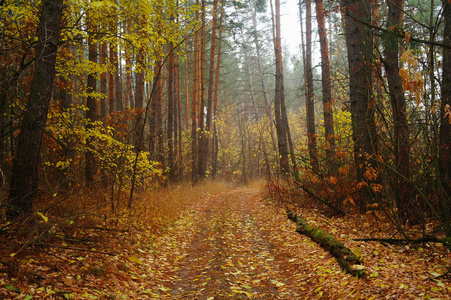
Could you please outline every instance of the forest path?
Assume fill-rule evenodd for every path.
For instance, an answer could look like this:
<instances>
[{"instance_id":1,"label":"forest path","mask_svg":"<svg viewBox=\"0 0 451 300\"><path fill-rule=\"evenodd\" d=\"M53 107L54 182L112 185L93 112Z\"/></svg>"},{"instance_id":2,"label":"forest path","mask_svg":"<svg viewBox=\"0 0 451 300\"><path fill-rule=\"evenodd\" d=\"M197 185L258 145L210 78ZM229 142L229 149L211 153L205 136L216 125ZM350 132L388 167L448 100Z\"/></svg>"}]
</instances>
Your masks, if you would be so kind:
<instances>
[{"instance_id":1,"label":"forest path","mask_svg":"<svg viewBox=\"0 0 451 300\"><path fill-rule=\"evenodd\" d=\"M262 200L257 190L247 189L238 189L223 194L206 197L197 203L190 212L172 227L170 233L154 248L158 251L154 262L164 269L159 271L161 278L154 278L160 283L153 295L166 299L304 299L327 296L322 289L320 276L311 276L318 266L318 258L323 259L323 269L327 264L329 272L341 272L332 259L324 259L329 255L307 238L296 233L294 226L286 217L283 211Z\"/></svg>"}]
</instances>

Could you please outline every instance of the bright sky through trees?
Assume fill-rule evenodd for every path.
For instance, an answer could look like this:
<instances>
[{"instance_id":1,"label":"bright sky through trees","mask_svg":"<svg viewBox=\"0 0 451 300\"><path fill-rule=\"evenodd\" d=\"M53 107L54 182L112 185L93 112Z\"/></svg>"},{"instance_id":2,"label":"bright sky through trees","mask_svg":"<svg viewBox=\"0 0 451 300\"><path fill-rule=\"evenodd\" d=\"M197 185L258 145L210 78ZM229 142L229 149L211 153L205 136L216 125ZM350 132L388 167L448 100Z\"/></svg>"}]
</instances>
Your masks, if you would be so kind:
<instances>
[{"instance_id":1,"label":"bright sky through trees","mask_svg":"<svg viewBox=\"0 0 451 300\"><path fill-rule=\"evenodd\" d=\"M290 50L290 54L295 54L299 53L299 46L301 41L300 37L299 12L298 5L298 1L294 0L288 0L283 2L281 6L281 20L282 26L281 25L282 36L282 45L288 45Z\"/></svg>"}]
</instances>

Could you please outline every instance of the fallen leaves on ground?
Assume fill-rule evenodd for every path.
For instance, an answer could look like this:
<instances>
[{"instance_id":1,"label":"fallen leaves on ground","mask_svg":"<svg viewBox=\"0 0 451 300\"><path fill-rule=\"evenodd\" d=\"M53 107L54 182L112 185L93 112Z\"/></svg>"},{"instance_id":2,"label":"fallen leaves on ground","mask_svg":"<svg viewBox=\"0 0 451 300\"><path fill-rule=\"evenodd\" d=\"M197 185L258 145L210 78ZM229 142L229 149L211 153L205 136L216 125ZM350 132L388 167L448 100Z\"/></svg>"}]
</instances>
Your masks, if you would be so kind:
<instances>
[{"instance_id":1,"label":"fallen leaves on ground","mask_svg":"<svg viewBox=\"0 0 451 300\"><path fill-rule=\"evenodd\" d=\"M12 257L3 258L0 276L0 298L9 299L159 299L392 299L450 299L450 284L447 275L450 258L441 246L433 244L415 249L404 247L352 241L365 228L363 223L356 227L353 219L328 219L312 210L306 210L301 213L312 224L321 227L334 235L361 256L367 275L364 279L357 279L343 272L331 256L307 237L295 232L294 224L286 218L285 212L268 201L264 201L256 189L238 189L216 195L205 195L183 212L177 220L157 233L144 227L130 226L128 230L89 230L90 239L84 239L86 251L75 251L76 245L64 240L51 246L24 250Z\"/></svg>"}]
</instances>

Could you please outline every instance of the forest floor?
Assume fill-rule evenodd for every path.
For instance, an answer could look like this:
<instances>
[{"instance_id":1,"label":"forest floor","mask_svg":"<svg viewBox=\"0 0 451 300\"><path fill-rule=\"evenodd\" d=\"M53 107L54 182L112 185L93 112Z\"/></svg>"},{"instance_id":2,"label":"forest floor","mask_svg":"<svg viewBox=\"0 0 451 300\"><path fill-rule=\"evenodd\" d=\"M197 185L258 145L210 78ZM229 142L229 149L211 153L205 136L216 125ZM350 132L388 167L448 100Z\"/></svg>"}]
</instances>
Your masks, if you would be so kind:
<instances>
[{"instance_id":1,"label":"forest floor","mask_svg":"<svg viewBox=\"0 0 451 300\"><path fill-rule=\"evenodd\" d=\"M1 259L0 280L0 299L246 299L451 299L451 287L449 273L450 255L438 244L424 245L415 249L404 246L395 246L351 241L356 237L361 237L351 224L355 219L328 219L312 210L303 211L303 217L312 224L325 228L361 256L367 275L361 279L344 274L333 257L308 238L295 232L295 226L286 216L285 212L268 200L264 200L259 191L251 188L237 188L215 194L206 194L193 203L172 223L157 234L141 228L107 231L108 237L104 233L93 230L88 234L97 241L96 247L86 238L87 247L77 251L78 246L65 242L41 249L37 247L10 257ZM365 221L361 220L360 226L365 226ZM2 255L6 254L3 247Z\"/></svg>"}]
</instances>

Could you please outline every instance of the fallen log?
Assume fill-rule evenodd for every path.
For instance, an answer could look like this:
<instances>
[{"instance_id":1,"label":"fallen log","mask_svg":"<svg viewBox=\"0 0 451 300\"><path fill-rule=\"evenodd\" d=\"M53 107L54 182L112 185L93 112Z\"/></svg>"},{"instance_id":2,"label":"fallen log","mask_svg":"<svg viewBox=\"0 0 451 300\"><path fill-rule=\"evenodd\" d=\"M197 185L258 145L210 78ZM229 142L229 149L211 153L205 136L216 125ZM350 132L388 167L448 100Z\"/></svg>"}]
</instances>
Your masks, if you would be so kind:
<instances>
[{"instance_id":1,"label":"fallen log","mask_svg":"<svg viewBox=\"0 0 451 300\"><path fill-rule=\"evenodd\" d=\"M337 240L333 235L329 234L317 227L309 225L306 220L303 219L292 212L287 212L288 218L296 223L296 232L306 235L328 252L335 258L342 269L346 272L360 278L365 275L364 271L359 259L352 251Z\"/></svg>"}]
</instances>

